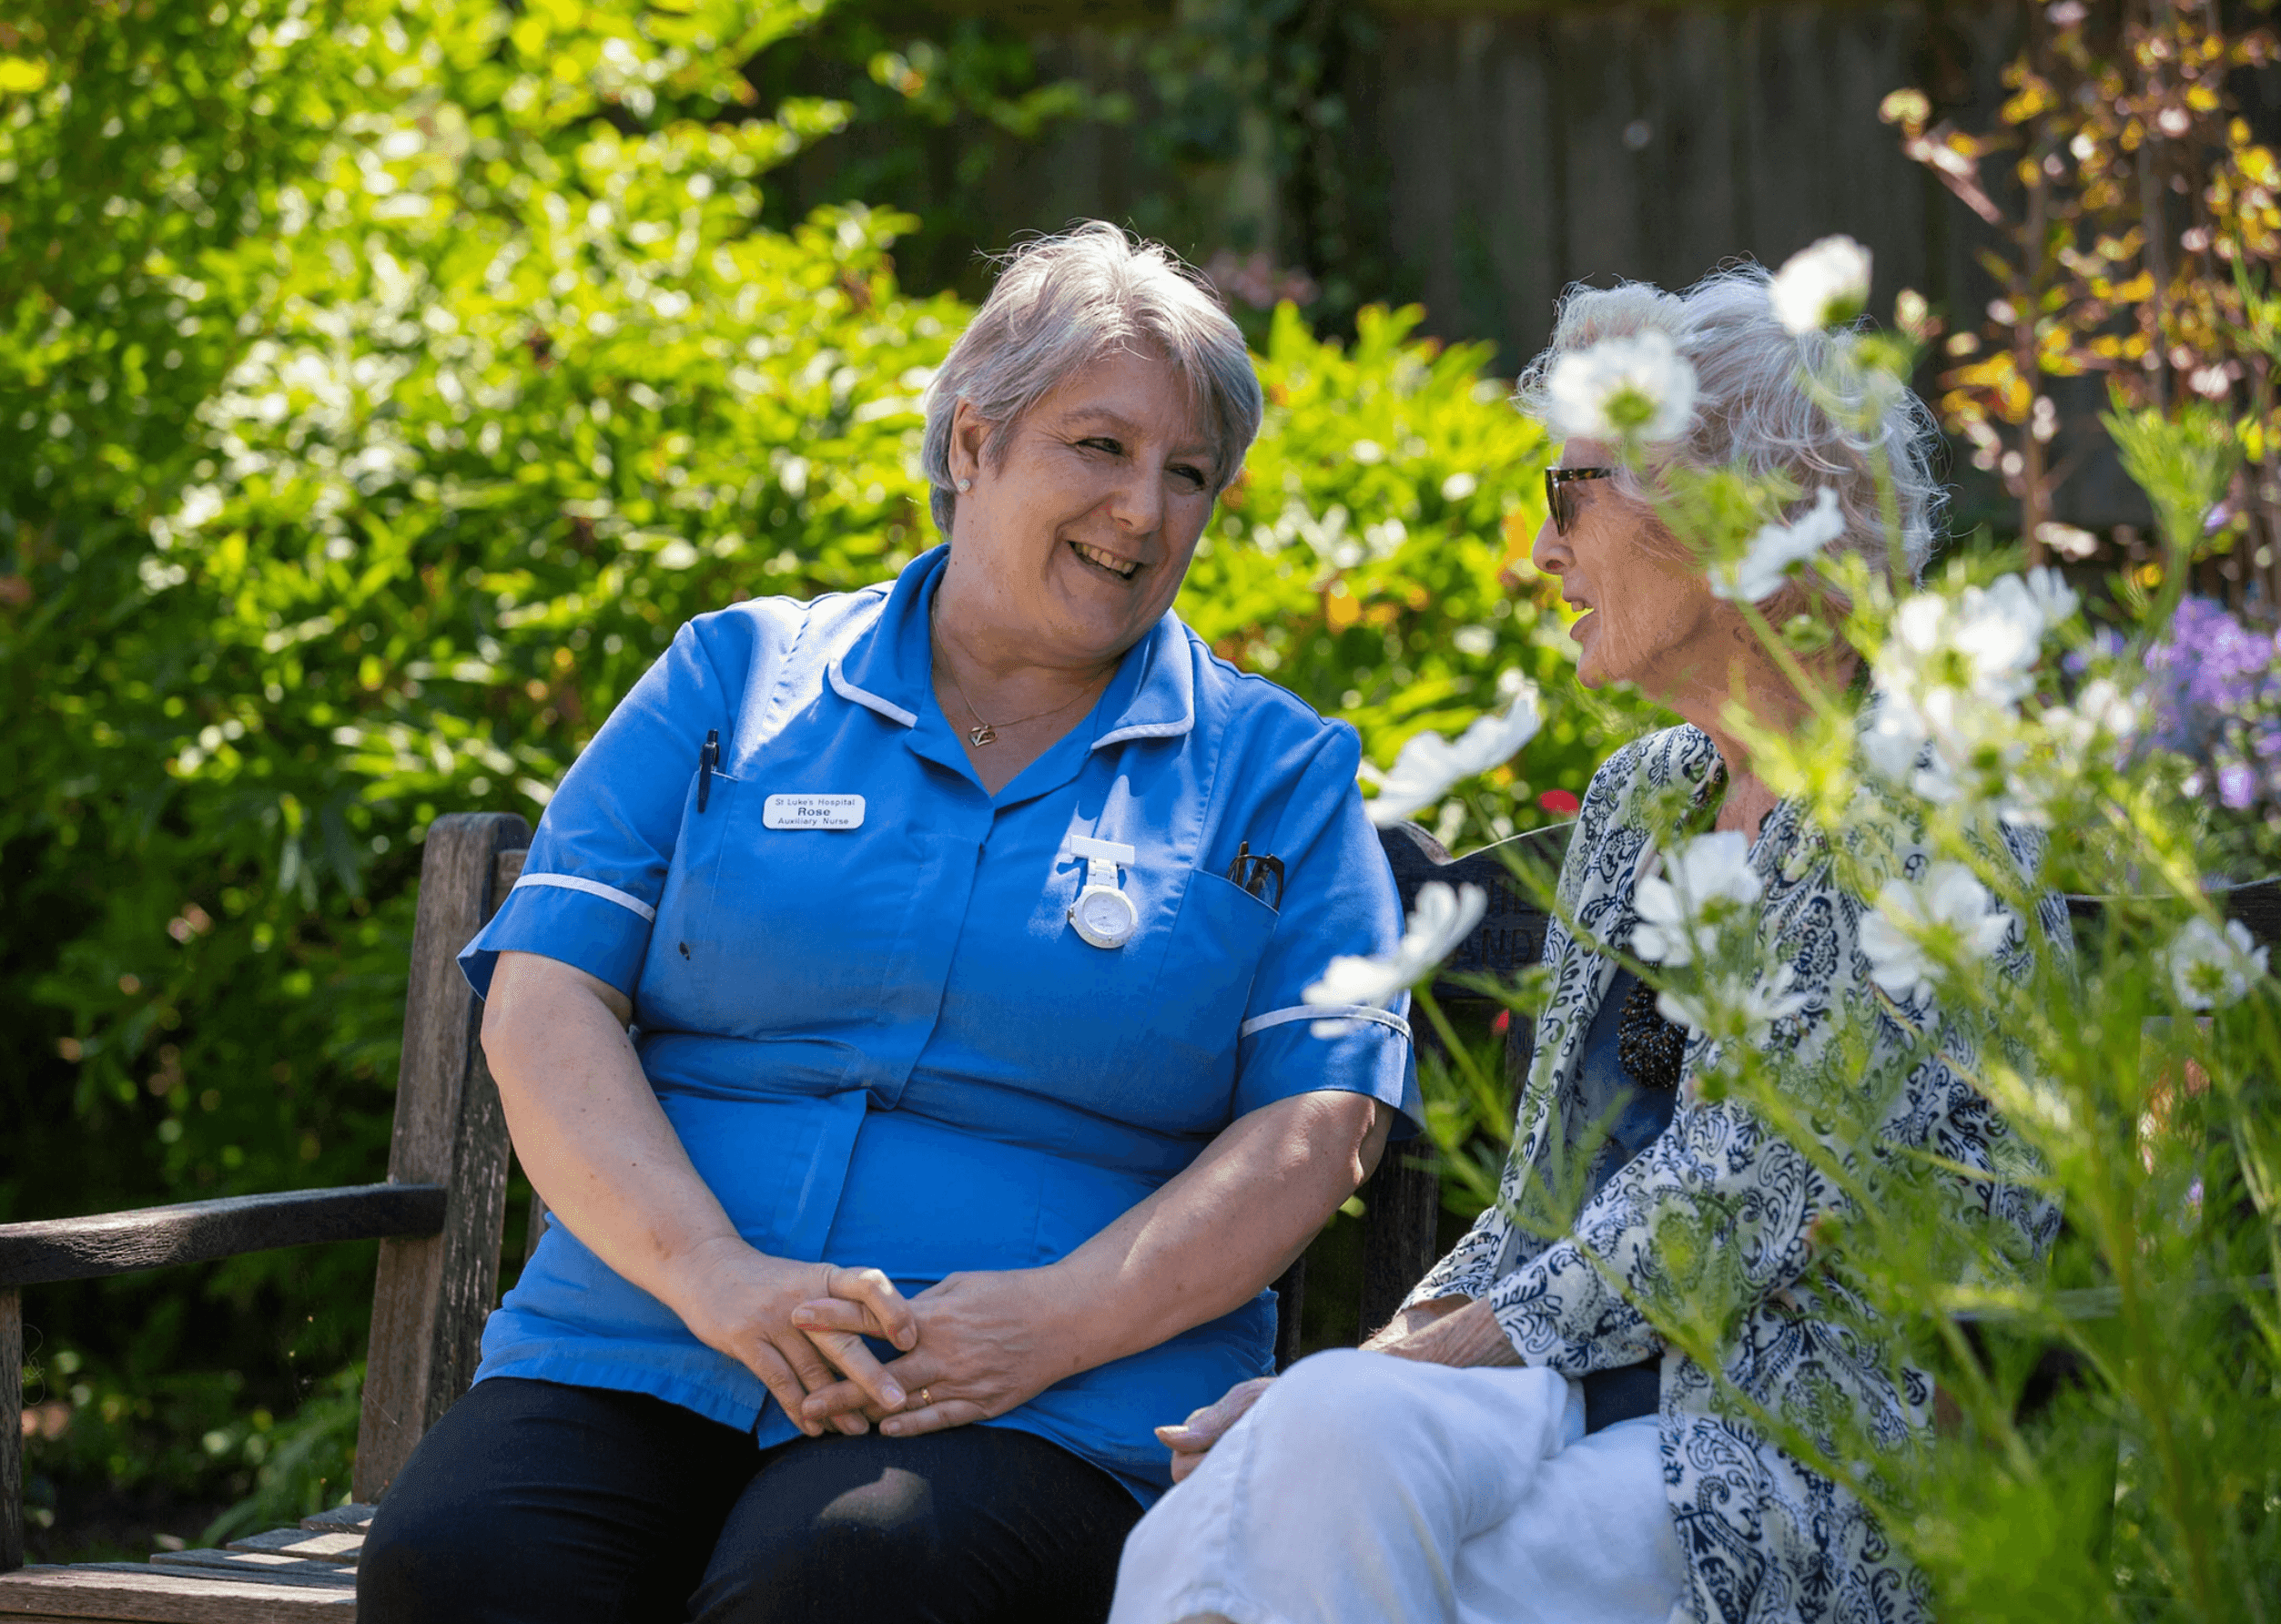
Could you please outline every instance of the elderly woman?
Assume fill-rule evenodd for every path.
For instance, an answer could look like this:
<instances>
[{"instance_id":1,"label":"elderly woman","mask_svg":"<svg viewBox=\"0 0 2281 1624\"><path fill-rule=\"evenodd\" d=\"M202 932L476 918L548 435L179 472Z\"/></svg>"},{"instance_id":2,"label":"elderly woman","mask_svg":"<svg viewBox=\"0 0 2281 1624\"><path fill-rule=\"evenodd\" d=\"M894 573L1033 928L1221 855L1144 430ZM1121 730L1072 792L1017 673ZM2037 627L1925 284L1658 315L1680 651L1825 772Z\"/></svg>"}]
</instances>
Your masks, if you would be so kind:
<instances>
[{"instance_id":1,"label":"elderly woman","mask_svg":"<svg viewBox=\"0 0 2281 1624\"><path fill-rule=\"evenodd\" d=\"M1545 957L1552 979L1502 1194L1364 1349L1310 1358L1277 1382L1248 1384L1166 1435L1182 1484L1144 1519L1126 1548L1114 1623L1461 1620L1475 1624L1661 1624L1665 1621L1922 1619L1927 1595L1852 1496L1771 1442L1720 1399L1712 1372L1661 1340L1637 1305L1657 1290L1658 1225L1713 1226L1737 1289L1717 1376L1769 1412L1807 1393L1844 1401L1880 1446L1897 1447L1927 1424L1930 1381L1915 1371L1897 1385L1880 1354L1841 1327L1811 1264L1817 1223L1842 1203L1813 1162L1737 1097L1712 1100L1678 1085L1709 1060L1618 962L1641 919L1634 891L1671 837L1659 806L1693 804L1681 827L1730 831L1748 846L1767 966L1789 965L1797 1010L1774 1022L1770 1049L1838 1067L1835 1027L1870 1002L1856 935L1865 906L1840 885L1829 843L1759 780L1732 719L1735 698L1761 730L1794 730L1809 702L1646 499L1673 463L1743 470L1836 492L1844 532L1828 543L1888 567L1874 464L1890 465L1910 571L1929 551L1937 503L1924 409L1905 393L1879 411L1850 386L1868 432L1848 431L1818 404L1849 390L1826 333L1794 337L1769 314L1763 270L1720 274L1676 298L1639 285L1570 292L1549 350L1523 378L1522 404L1542 411L1554 363L1598 340L1660 329L1695 369L1700 386L1687 433L1642 472L1626 469L1615 445L1567 442L1533 556L1583 615L1573 627L1586 685L1631 681L1687 721L1622 748L1595 776L1567 851ZM1965 1078L1938 1058L1894 1067L1911 1040L1888 1018L1874 1030L1876 1074L1907 1073L1878 1132L1891 1150L1931 1149L1959 1172L1957 1194L2034 1245L2050 1239L2050 1206L1992 1171L2019 1164L2005 1126ZM1565 1234L1515 1222L1546 1210L1578 1167L1586 1186ZM1840 644L1807 666L1809 682L1842 695L1860 664ZM1779 625L1807 596L1795 585L1764 606ZM2017 921L1999 963L2013 968L2025 941ZM2030 868L2031 848L2015 834L2009 855Z\"/></svg>"},{"instance_id":2,"label":"elderly woman","mask_svg":"<svg viewBox=\"0 0 2281 1624\"><path fill-rule=\"evenodd\" d=\"M1357 1010L1335 1041L1313 1038L1302 992L1334 953L1386 951L1401 929L1394 884L1354 787L1359 740L1275 687L1220 663L1170 610L1208 517L1257 431L1262 399L1235 325L1165 253L1098 223L1019 250L932 386L923 457L947 543L878 587L810 602L754 601L693 621L613 715L549 803L520 882L461 961L486 1001L482 1037L519 1154L554 1221L487 1330L474 1387L423 1440L378 1514L360 1574L362 1618L387 1621L1076 1620L1105 1614L1124 1534L1170 1479L1150 1426L1271 1367L1273 1279L1371 1170L1405 1092L1408 1030L1398 1011Z\"/></svg>"}]
</instances>

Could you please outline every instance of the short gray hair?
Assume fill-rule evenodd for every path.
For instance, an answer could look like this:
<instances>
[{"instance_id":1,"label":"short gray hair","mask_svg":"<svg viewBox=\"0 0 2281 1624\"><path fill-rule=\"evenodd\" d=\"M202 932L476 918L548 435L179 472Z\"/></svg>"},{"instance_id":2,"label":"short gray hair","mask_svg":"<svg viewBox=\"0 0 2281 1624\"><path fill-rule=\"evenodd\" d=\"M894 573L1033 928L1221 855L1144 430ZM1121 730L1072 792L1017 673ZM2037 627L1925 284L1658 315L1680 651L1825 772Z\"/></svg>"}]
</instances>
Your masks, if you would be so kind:
<instances>
[{"instance_id":1,"label":"short gray hair","mask_svg":"<svg viewBox=\"0 0 2281 1624\"><path fill-rule=\"evenodd\" d=\"M1843 363L1840 337L1821 330L1792 335L1773 314L1768 295L1771 274L1754 264L1718 270L1678 296L1633 281L1605 289L1575 285L1562 297L1550 345L1522 372L1516 403L1531 417L1546 418L1549 374L1562 355L1651 327L1668 333L1696 371L1698 390L1688 431L1661 458L1708 468L1739 465L1753 475L1787 475L1809 498L1821 486L1835 491L1846 525L1832 548L1860 553L1876 574L1891 577L1891 560L1877 481L1881 454L1891 482L1910 584L1921 575L1943 520L1945 495L1933 467L1942 443L1932 415L1914 392L1884 374ZM1638 475L1626 469L1615 482L1632 495L1645 494Z\"/></svg>"},{"instance_id":2,"label":"short gray hair","mask_svg":"<svg viewBox=\"0 0 2281 1624\"><path fill-rule=\"evenodd\" d=\"M995 462L1016 425L1043 397L1109 352L1139 348L1160 351L1189 390L1191 407L1210 440L1214 461L1214 496L1232 482L1260 426L1263 398L1242 334L1206 284L1169 250L1101 220L1020 243L1004 257L997 283L928 388L922 468L932 487L930 506L937 526L948 536L957 501L948 462L952 422L961 398L994 429L984 450Z\"/></svg>"}]
</instances>

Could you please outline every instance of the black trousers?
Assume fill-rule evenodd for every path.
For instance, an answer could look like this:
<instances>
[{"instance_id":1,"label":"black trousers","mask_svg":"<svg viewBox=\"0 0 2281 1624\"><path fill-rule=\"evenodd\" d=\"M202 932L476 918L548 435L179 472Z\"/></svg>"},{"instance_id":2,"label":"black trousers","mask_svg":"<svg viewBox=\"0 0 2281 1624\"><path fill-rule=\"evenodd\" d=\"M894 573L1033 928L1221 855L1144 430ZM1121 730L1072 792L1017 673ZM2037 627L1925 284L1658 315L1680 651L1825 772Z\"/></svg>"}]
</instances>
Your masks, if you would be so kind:
<instances>
[{"instance_id":1,"label":"black trousers","mask_svg":"<svg viewBox=\"0 0 2281 1624\"><path fill-rule=\"evenodd\" d=\"M1122 1542L1141 1509L1116 1478L1071 1453L1028 1433L972 1426L910 1439L828 1435L760 1450L749 1434L653 1397L515 1378L480 1382L423 1439L381 1502L359 1562L359 1624L1072 1624L1106 1619Z\"/></svg>"}]
</instances>

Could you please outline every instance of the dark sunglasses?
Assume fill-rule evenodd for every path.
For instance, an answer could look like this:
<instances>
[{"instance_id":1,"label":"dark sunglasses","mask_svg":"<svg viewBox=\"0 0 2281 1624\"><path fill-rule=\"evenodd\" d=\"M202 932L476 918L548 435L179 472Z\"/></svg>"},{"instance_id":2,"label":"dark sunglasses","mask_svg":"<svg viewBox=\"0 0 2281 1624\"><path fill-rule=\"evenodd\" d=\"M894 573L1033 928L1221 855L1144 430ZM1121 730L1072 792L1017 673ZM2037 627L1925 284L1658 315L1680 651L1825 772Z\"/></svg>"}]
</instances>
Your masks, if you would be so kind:
<instances>
[{"instance_id":1,"label":"dark sunglasses","mask_svg":"<svg viewBox=\"0 0 2281 1624\"><path fill-rule=\"evenodd\" d=\"M1566 487L1572 482L1612 477L1616 471L1609 467L1547 467L1545 472L1546 506L1557 533L1565 536L1574 521L1575 512L1573 501Z\"/></svg>"},{"instance_id":2,"label":"dark sunglasses","mask_svg":"<svg viewBox=\"0 0 2281 1624\"><path fill-rule=\"evenodd\" d=\"M1285 872L1282 858L1271 854L1252 854L1246 840L1240 843L1239 853L1228 871L1227 878L1250 894L1279 910L1283 892Z\"/></svg>"}]
</instances>

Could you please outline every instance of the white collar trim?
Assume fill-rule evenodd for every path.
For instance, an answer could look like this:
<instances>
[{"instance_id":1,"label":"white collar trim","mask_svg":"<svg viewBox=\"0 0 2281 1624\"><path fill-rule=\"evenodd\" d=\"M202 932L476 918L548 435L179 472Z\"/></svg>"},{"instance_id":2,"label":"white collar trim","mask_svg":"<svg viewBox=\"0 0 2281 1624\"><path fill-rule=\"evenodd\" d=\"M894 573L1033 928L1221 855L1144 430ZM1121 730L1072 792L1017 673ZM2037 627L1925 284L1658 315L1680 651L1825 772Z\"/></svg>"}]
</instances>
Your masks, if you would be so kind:
<instances>
[{"instance_id":1,"label":"white collar trim","mask_svg":"<svg viewBox=\"0 0 2281 1624\"><path fill-rule=\"evenodd\" d=\"M845 655L831 660L827 667L827 678L834 691L845 699L864 706L906 727L915 727L918 719L915 713L855 685L845 677L842 668Z\"/></svg>"},{"instance_id":2,"label":"white collar trim","mask_svg":"<svg viewBox=\"0 0 2281 1624\"><path fill-rule=\"evenodd\" d=\"M1109 746L1134 739L1175 736L1192 731L1193 718L1191 715L1173 721L1132 724L1106 733L1094 741L1091 748L1097 750Z\"/></svg>"}]
</instances>

